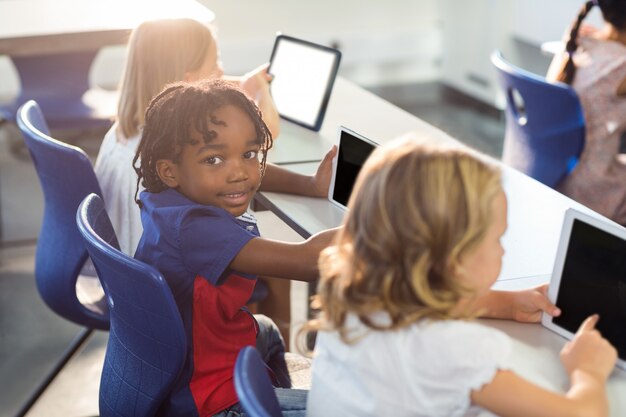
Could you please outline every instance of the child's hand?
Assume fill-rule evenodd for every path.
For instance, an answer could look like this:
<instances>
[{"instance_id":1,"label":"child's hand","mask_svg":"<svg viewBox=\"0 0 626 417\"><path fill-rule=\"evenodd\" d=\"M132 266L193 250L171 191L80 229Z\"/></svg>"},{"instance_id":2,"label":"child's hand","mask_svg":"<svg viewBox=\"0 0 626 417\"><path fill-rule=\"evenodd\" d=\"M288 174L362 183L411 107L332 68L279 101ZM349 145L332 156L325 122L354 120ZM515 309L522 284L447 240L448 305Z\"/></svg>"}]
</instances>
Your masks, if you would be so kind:
<instances>
[{"instance_id":1,"label":"child's hand","mask_svg":"<svg viewBox=\"0 0 626 417\"><path fill-rule=\"evenodd\" d=\"M565 344L560 354L561 360L570 377L574 371L579 370L591 375L596 376L599 380L603 381L607 379L615 364L617 357L617 351L607 340L602 337L599 331L594 328L600 316L596 314L587 318L581 325L572 341Z\"/></svg>"},{"instance_id":2,"label":"child's hand","mask_svg":"<svg viewBox=\"0 0 626 417\"><path fill-rule=\"evenodd\" d=\"M269 65L266 63L247 73L240 79L240 86L253 100L258 101L263 94L269 94L269 83L273 77L266 72Z\"/></svg>"},{"instance_id":3,"label":"child's hand","mask_svg":"<svg viewBox=\"0 0 626 417\"><path fill-rule=\"evenodd\" d=\"M546 284L531 289L518 291L504 291L492 290L478 300L476 306L479 310L483 310L482 316L489 318L508 319L523 322L539 322L541 318L541 314L545 312L553 316L558 316L561 312L555 305L550 302L547 296L548 285Z\"/></svg>"},{"instance_id":4,"label":"child's hand","mask_svg":"<svg viewBox=\"0 0 626 417\"><path fill-rule=\"evenodd\" d=\"M269 64L267 63L249 72L239 79L239 85L253 101L254 100L262 114L263 119L272 134L274 140L276 140L280 133L280 121L278 112L272 99L269 84L273 77L267 71Z\"/></svg>"},{"instance_id":5,"label":"child's hand","mask_svg":"<svg viewBox=\"0 0 626 417\"><path fill-rule=\"evenodd\" d=\"M320 164L315 174L311 178L311 196L320 197L326 197L328 194L332 173L332 161L337 153L337 146L333 144L333 147L329 150Z\"/></svg>"},{"instance_id":6,"label":"child's hand","mask_svg":"<svg viewBox=\"0 0 626 417\"><path fill-rule=\"evenodd\" d=\"M531 289L513 292L514 294L511 307L512 311L511 318L516 321L523 322L540 322L542 313L545 312L553 316L558 316L562 312L555 305L551 303L547 296L548 285L546 284Z\"/></svg>"}]
</instances>

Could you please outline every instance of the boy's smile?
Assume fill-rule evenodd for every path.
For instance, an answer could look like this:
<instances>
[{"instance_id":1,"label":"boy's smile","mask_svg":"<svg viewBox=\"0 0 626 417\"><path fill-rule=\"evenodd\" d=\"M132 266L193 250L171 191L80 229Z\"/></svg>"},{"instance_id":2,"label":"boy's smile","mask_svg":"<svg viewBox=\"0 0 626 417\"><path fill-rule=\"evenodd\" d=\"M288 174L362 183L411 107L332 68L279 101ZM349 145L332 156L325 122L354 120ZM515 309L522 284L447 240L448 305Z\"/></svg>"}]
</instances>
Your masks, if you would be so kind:
<instances>
[{"instance_id":1,"label":"boy's smile","mask_svg":"<svg viewBox=\"0 0 626 417\"><path fill-rule=\"evenodd\" d=\"M258 155L260 150L260 140L257 136L254 125L247 114L233 105L227 105L215 111L214 118L223 123L217 124L211 123L210 127L218 134L211 142L205 144L199 132L191 132L193 143L184 146L178 164L168 160L159 160L159 175L168 186L177 190L191 200L198 203L223 208L234 216L240 216L246 211L260 184L261 179Z\"/></svg>"}]
</instances>

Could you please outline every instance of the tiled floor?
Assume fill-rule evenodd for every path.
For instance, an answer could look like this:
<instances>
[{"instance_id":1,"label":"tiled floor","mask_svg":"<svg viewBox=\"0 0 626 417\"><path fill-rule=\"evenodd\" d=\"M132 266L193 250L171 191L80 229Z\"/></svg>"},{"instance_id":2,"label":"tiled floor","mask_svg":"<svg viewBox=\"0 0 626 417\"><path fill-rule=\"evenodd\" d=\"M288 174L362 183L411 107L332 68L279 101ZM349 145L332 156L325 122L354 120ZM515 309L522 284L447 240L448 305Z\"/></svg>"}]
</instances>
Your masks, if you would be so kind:
<instances>
[{"instance_id":1,"label":"tiled floor","mask_svg":"<svg viewBox=\"0 0 626 417\"><path fill-rule=\"evenodd\" d=\"M41 302L35 287L33 275L34 244L40 225L43 201L36 174L25 150L20 144L21 138L13 126L3 125L0 129L0 387L0 417L14 416L75 335L79 332L79 328L56 316ZM371 89L377 94L478 149L497 158L501 153L504 124L500 114L495 110L474 102L438 84L431 83L407 86L391 86ZM65 368L30 411L28 415L32 417L79 417L97 415L97 394L100 370L106 342L107 333L97 332ZM92 156L96 155L102 132L86 133L52 132L60 138L68 139L84 149ZM259 221L263 234L284 239L300 239L269 213L261 213ZM293 302L292 313L295 322L304 320L306 286L295 284L292 288L292 299L301 301Z\"/></svg>"}]
</instances>

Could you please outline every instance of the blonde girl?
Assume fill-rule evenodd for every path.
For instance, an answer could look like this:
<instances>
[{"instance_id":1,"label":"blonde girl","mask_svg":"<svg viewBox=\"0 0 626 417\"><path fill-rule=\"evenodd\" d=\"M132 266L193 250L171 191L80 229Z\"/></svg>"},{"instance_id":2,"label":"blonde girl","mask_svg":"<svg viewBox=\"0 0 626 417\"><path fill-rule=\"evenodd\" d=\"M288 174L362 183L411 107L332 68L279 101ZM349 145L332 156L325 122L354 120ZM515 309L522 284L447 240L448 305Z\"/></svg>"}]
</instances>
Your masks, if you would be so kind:
<instances>
[{"instance_id":1,"label":"blonde girl","mask_svg":"<svg viewBox=\"0 0 626 417\"><path fill-rule=\"evenodd\" d=\"M507 203L498 168L461 149L436 147L411 140L403 140L380 148L373 153L360 175L349 203L350 211L333 247L326 249L320 257L321 280L315 302L322 314L312 327L319 329L313 367L313 378L307 406L307 416L341 415L346 416L390 415L397 416L455 416L496 414L503 416L606 416L608 408L604 383L616 360L616 350L593 329L597 317L589 318L582 326L576 338L562 350L562 361L571 379L571 389L564 395L550 392L536 386L507 369L507 360L511 347L510 339L503 333L470 320L479 315L537 322L542 309L558 315L553 306L545 307L544 287L511 293L489 290L500 273L503 250L499 240L507 228Z\"/></svg>"}]
</instances>

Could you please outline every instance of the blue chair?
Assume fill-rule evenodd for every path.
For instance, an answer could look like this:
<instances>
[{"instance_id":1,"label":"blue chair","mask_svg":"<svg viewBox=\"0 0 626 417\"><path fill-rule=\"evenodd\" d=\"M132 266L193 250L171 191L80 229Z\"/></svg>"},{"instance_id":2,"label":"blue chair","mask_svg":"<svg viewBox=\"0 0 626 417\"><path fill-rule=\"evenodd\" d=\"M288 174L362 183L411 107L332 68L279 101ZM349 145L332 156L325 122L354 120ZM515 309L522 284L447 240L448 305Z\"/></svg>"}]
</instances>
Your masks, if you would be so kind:
<instances>
[{"instance_id":1,"label":"blue chair","mask_svg":"<svg viewBox=\"0 0 626 417\"><path fill-rule=\"evenodd\" d=\"M42 113L36 102L31 100L20 107L17 114L17 123L23 135L36 169L44 195L45 203L42 227L38 238L35 265L35 276L38 290L45 303L57 314L80 325L93 329L108 330L109 326L108 311L97 276L79 276L89 256L76 226L76 211L83 198L91 193L102 194L91 163L84 151L50 137L49 129ZM78 298L80 294L87 295L86 300Z\"/></svg>"},{"instance_id":2,"label":"blue chair","mask_svg":"<svg viewBox=\"0 0 626 417\"><path fill-rule=\"evenodd\" d=\"M498 50L491 55L491 60L497 71L500 84L506 98L506 132L502 160L522 172L553 188L575 168L583 149L585 138L585 125L582 108L577 95L571 87L562 83L549 83L544 78L518 68L507 62ZM523 103L518 102L516 95L521 96Z\"/></svg>"},{"instance_id":3,"label":"blue chair","mask_svg":"<svg viewBox=\"0 0 626 417\"><path fill-rule=\"evenodd\" d=\"M31 99L36 99L46 115L48 124L54 129L82 129L107 128L111 126L115 115L118 92L106 90L96 87L91 87L89 81L90 69L100 47L92 48L85 45L80 50L63 52L55 51L38 53L31 49L25 54L15 48L10 48L7 55L15 67L19 80L20 90L17 97L10 102L0 104L0 118L12 122L16 121L18 108ZM126 42L120 38L120 43Z\"/></svg>"},{"instance_id":4,"label":"blue chair","mask_svg":"<svg viewBox=\"0 0 626 417\"><path fill-rule=\"evenodd\" d=\"M235 387L240 403L246 414L252 417L282 417L282 412L269 376L267 367L256 348L251 346L246 346L240 351L235 365L234 376L234 381Z\"/></svg>"},{"instance_id":5,"label":"blue chair","mask_svg":"<svg viewBox=\"0 0 626 417\"><path fill-rule=\"evenodd\" d=\"M78 228L104 287L109 306L111 325L100 386L99 399L100 417L115 417L124 416L145 417L154 416L182 369L186 356L186 337L182 321L170 288L162 276L156 269L121 252L117 247L117 240L102 200L98 195L91 194L80 204L76 217Z\"/></svg>"}]
</instances>

